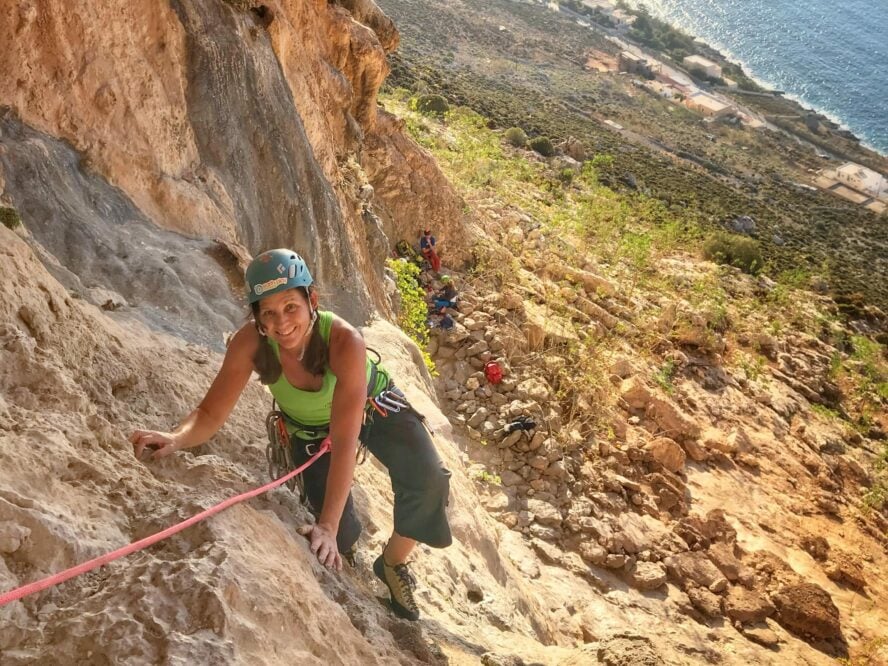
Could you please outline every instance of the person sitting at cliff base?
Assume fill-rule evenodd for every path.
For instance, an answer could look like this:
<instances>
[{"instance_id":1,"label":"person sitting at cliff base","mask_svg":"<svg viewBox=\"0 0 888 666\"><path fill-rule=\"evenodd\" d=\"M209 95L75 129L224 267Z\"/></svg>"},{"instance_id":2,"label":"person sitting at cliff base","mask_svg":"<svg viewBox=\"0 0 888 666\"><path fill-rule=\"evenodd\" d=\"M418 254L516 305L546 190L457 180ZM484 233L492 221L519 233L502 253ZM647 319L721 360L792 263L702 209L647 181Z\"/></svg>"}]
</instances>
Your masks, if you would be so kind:
<instances>
[{"instance_id":1,"label":"person sitting at cliff base","mask_svg":"<svg viewBox=\"0 0 888 666\"><path fill-rule=\"evenodd\" d=\"M449 274L441 277L442 288L434 298L434 306L436 310L441 311L447 308L456 309L457 305L458 293Z\"/></svg>"}]
</instances>

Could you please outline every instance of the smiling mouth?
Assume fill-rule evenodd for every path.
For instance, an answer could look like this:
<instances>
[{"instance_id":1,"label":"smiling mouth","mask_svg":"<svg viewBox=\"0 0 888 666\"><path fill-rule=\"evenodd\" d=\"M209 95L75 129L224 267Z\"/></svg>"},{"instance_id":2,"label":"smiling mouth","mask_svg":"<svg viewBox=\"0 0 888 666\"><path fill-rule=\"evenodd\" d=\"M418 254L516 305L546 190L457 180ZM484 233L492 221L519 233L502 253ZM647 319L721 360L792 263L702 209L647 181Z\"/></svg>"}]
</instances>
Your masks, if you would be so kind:
<instances>
[{"instance_id":1,"label":"smiling mouth","mask_svg":"<svg viewBox=\"0 0 888 666\"><path fill-rule=\"evenodd\" d=\"M297 331L295 326L294 328L287 332L286 333L282 332L278 332L278 336L284 338L284 337L288 337Z\"/></svg>"}]
</instances>

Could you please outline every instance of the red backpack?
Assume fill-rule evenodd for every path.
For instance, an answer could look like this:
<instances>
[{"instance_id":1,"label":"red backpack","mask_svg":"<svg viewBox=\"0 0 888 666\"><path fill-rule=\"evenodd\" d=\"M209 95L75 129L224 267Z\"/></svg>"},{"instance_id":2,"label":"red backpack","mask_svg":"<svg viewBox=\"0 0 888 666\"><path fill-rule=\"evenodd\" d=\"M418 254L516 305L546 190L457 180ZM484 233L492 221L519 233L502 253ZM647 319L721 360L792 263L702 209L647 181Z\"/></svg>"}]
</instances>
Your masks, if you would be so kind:
<instances>
[{"instance_id":1,"label":"red backpack","mask_svg":"<svg viewBox=\"0 0 888 666\"><path fill-rule=\"evenodd\" d=\"M484 373L488 382L492 384L499 384L503 378L503 373L502 369L496 361L488 361L484 367Z\"/></svg>"}]
</instances>

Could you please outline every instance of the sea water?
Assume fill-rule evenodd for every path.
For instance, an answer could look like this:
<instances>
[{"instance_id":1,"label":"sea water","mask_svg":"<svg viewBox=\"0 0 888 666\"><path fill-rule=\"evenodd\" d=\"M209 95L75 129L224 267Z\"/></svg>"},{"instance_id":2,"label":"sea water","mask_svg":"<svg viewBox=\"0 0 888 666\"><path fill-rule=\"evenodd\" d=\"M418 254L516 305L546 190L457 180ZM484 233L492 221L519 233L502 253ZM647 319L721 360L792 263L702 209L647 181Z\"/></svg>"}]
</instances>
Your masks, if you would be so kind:
<instances>
[{"instance_id":1,"label":"sea water","mask_svg":"<svg viewBox=\"0 0 888 666\"><path fill-rule=\"evenodd\" d=\"M636 0L632 4L646 7L652 16L663 20L704 41L744 67L747 73L767 87L784 91L787 96L823 114L855 134L865 144L888 155L888 0Z\"/></svg>"}]
</instances>

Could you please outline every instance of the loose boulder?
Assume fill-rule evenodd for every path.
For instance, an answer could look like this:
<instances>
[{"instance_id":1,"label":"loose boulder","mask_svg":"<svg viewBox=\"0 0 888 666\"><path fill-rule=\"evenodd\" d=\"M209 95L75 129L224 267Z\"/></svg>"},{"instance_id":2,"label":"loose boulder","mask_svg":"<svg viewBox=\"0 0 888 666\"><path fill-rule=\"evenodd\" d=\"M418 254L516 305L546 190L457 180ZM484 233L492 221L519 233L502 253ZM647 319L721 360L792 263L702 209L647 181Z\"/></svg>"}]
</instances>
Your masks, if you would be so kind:
<instances>
[{"instance_id":1,"label":"loose boulder","mask_svg":"<svg viewBox=\"0 0 888 666\"><path fill-rule=\"evenodd\" d=\"M809 583L784 586L772 597L776 610L775 620L793 634L823 639L842 639L839 611L828 593L816 584Z\"/></svg>"}]
</instances>

